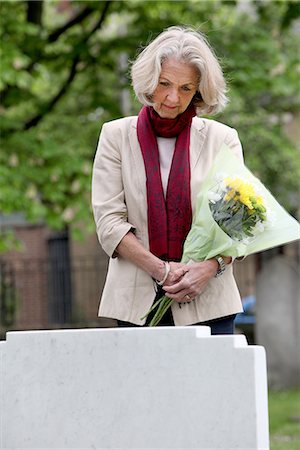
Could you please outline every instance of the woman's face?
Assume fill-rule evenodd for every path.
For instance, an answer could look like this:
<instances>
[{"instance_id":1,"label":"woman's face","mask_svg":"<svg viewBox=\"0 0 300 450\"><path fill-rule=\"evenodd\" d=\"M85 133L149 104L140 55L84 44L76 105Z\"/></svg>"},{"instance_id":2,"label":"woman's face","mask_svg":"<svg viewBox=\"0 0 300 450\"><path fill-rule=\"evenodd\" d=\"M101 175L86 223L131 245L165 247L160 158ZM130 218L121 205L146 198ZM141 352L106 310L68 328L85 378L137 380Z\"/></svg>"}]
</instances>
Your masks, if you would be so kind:
<instances>
[{"instance_id":1,"label":"woman's face","mask_svg":"<svg viewBox=\"0 0 300 450\"><path fill-rule=\"evenodd\" d=\"M153 94L152 99L154 103L153 107L160 117L165 118L173 119L186 110L197 90L199 83L199 77L197 69L193 66L185 62L170 58L163 61L158 84Z\"/></svg>"}]
</instances>

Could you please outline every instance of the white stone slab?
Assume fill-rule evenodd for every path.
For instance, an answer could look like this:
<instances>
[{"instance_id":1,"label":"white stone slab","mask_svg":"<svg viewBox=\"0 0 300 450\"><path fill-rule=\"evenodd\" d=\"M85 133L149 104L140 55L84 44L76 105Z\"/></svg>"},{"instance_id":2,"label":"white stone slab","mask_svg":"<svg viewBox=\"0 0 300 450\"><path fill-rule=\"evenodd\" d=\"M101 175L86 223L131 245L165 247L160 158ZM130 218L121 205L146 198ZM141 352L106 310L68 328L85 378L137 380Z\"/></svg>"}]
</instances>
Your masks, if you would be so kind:
<instances>
[{"instance_id":1,"label":"white stone slab","mask_svg":"<svg viewBox=\"0 0 300 450\"><path fill-rule=\"evenodd\" d=\"M4 378L3 371L3 362L4 350L6 345L4 341L0 341L0 449L4 448L3 439L3 425L2 423L4 415L3 403L4 401L4 383L3 376Z\"/></svg>"},{"instance_id":2,"label":"white stone slab","mask_svg":"<svg viewBox=\"0 0 300 450\"><path fill-rule=\"evenodd\" d=\"M167 327L163 328L123 329L99 329L15 332L8 333L5 345L2 389L4 399L2 423L2 446L8 450L25 449L36 450L55 449L102 450L107 449L132 450L155 449L200 450L208 449L239 450L269 449L268 428L266 365L264 348L257 346L248 346L244 336L211 336L208 327Z\"/></svg>"}]
</instances>

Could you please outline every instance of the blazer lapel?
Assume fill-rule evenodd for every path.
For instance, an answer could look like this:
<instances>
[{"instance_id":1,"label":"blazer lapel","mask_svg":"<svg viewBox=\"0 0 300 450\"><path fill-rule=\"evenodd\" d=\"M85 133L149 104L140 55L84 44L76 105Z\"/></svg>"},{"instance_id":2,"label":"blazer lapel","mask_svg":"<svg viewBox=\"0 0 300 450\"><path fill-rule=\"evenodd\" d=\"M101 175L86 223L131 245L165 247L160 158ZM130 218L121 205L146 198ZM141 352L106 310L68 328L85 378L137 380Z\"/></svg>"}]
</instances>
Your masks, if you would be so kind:
<instances>
[{"instance_id":1,"label":"blazer lapel","mask_svg":"<svg viewBox=\"0 0 300 450\"><path fill-rule=\"evenodd\" d=\"M137 117L134 117L130 125L128 136L132 155L134 162L136 171L135 172L138 179L140 186L141 190L146 200L146 176L143 158L137 136Z\"/></svg>"},{"instance_id":2,"label":"blazer lapel","mask_svg":"<svg viewBox=\"0 0 300 450\"><path fill-rule=\"evenodd\" d=\"M204 131L205 125L203 120L198 118L197 117L195 121L195 118L192 123L191 129L190 140L190 156L191 172L194 170L199 160L200 155L202 151L205 138L205 134Z\"/></svg>"},{"instance_id":3,"label":"blazer lapel","mask_svg":"<svg viewBox=\"0 0 300 450\"><path fill-rule=\"evenodd\" d=\"M206 137L204 120L197 118L193 120L191 129L190 144L190 153L191 175L191 193L192 209L195 213L197 195L199 191L199 183L201 182L203 171L203 159L204 151L203 153L205 139Z\"/></svg>"}]
</instances>

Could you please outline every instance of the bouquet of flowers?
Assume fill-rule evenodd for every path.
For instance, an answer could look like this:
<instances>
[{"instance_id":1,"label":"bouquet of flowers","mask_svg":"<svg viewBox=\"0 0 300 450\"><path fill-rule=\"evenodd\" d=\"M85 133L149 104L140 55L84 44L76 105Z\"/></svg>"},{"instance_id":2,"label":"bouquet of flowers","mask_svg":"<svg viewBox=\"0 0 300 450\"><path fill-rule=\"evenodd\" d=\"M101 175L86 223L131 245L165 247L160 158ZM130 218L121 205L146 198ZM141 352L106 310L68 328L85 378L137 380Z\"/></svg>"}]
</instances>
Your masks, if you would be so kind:
<instances>
[{"instance_id":1,"label":"bouquet of flowers","mask_svg":"<svg viewBox=\"0 0 300 450\"><path fill-rule=\"evenodd\" d=\"M242 257L296 240L300 238L300 224L282 208L272 195L256 177L236 157L228 147L223 146L215 159L211 169L208 174L201 190L197 197L196 209L191 229L184 244L182 262L187 263L191 261L203 261L220 255L235 257ZM162 296L152 307L143 318L147 317L152 311L157 310L148 326L156 326L159 322L173 301L166 296Z\"/></svg>"}]
</instances>

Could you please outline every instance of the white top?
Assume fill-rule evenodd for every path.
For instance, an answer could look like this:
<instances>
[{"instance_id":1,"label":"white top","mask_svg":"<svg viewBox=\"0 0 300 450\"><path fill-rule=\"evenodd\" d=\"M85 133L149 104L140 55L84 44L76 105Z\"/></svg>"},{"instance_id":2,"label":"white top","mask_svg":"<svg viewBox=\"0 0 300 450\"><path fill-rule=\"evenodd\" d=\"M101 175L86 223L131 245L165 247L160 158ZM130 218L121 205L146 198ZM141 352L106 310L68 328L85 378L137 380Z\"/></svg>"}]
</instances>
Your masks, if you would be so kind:
<instances>
[{"instance_id":1,"label":"white top","mask_svg":"<svg viewBox=\"0 0 300 450\"><path fill-rule=\"evenodd\" d=\"M159 152L159 156L161 176L164 194L165 198L166 196L167 188L169 175L171 167L174 151L175 149L176 137L172 138L157 137L158 148Z\"/></svg>"}]
</instances>

